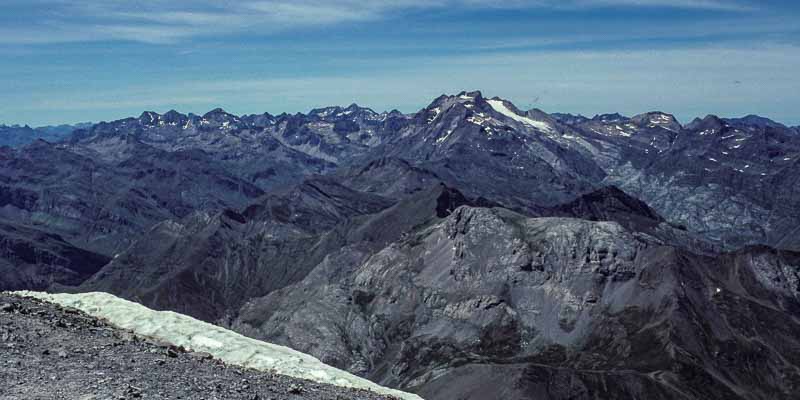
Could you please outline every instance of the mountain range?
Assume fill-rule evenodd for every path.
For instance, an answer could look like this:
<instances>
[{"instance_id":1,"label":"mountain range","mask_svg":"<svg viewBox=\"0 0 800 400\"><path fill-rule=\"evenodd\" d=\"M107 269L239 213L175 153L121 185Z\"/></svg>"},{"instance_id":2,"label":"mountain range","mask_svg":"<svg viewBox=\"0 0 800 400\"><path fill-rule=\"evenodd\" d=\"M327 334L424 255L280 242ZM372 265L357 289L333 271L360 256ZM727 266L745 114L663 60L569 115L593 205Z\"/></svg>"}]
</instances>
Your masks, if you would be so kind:
<instances>
[{"instance_id":1,"label":"mountain range","mask_svg":"<svg viewBox=\"0 0 800 400\"><path fill-rule=\"evenodd\" d=\"M520 109L508 101L475 91L441 96L417 113L378 112L355 105L315 109L306 114L265 114L236 116L217 108L203 115L145 112L138 117L78 127L59 140L36 140L20 147L0 147L0 290L28 289L73 292L104 291L159 309L180 312L251 336L306 352L329 364L385 385L417 393L427 399L636 399L792 399L800 380L800 130L761 117L725 118L710 115L683 125L666 112L650 112L630 117L614 113L589 117Z\"/></svg>"},{"instance_id":2,"label":"mountain range","mask_svg":"<svg viewBox=\"0 0 800 400\"><path fill-rule=\"evenodd\" d=\"M18 125L0 125L0 146L19 147L30 143L38 139L53 141L61 140L69 136L76 130L91 127L92 123L85 122L72 125L65 124L54 126L47 126L32 128L26 125L22 126Z\"/></svg>"}]
</instances>

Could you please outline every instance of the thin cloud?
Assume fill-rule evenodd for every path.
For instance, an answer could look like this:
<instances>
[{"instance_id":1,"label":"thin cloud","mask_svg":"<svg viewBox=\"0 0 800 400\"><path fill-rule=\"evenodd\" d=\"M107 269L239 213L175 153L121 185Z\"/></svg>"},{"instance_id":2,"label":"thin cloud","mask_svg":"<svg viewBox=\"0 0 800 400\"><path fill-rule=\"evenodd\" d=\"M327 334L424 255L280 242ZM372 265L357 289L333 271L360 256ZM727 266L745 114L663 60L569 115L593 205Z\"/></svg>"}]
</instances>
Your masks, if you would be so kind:
<instances>
[{"instance_id":1,"label":"thin cloud","mask_svg":"<svg viewBox=\"0 0 800 400\"><path fill-rule=\"evenodd\" d=\"M574 2L578 5L586 7L618 7L623 6L672 8L712 10L740 12L752 11L756 9L752 4L733 1L711 0L585 0L581 1L579 0Z\"/></svg>"},{"instance_id":2,"label":"thin cloud","mask_svg":"<svg viewBox=\"0 0 800 400\"><path fill-rule=\"evenodd\" d=\"M129 41L149 43L175 43L196 37L246 33L265 34L301 28L381 20L412 10L468 7L472 9L556 9L564 11L594 8L635 7L651 7L696 9L738 12L752 10L752 4L735 1L705 0L515 0L498 1L456 0L377 0L366 2L351 0L256 0L233 2L222 2L206 0L183 1L146 0L133 3L120 0L72 2L60 0L36 0L30 1L10 0L10 6L24 8L38 16L34 23L0 28L0 44L25 44L106 41Z\"/></svg>"}]
</instances>

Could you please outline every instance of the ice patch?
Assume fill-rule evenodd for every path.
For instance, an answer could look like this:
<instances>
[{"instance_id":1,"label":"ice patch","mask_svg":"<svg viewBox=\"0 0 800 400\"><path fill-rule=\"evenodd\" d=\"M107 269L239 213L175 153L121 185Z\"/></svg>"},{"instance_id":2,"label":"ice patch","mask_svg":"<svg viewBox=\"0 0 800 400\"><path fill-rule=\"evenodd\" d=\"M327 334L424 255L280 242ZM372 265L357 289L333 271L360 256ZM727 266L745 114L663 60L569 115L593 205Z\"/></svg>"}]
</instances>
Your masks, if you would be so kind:
<instances>
[{"instance_id":1,"label":"ice patch","mask_svg":"<svg viewBox=\"0 0 800 400\"><path fill-rule=\"evenodd\" d=\"M240 366L338 386L363 389L408 400L423 400L417 395L383 387L367 380L327 365L312 356L284 347L252 339L223 328L172 312L151 310L139 304L124 300L107 293L57 294L24 291L13 293L22 296L31 297L80 310L95 317L105 319L111 324L120 328L130 330L139 335L158 339L193 351L204 352L226 363Z\"/></svg>"},{"instance_id":2,"label":"ice patch","mask_svg":"<svg viewBox=\"0 0 800 400\"><path fill-rule=\"evenodd\" d=\"M507 108L502 100L486 100L494 110L514 120L528 125L545 132L554 133L554 130L552 126L546 122L534 120L530 118L519 115Z\"/></svg>"},{"instance_id":3,"label":"ice patch","mask_svg":"<svg viewBox=\"0 0 800 400\"><path fill-rule=\"evenodd\" d=\"M198 335L192 338L192 344L197 347L221 348L225 345L223 343L213 339Z\"/></svg>"},{"instance_id":4,"label":"ice patch","mask_svg":"<svg viewBox=\"0 0 800 400\"><path fill-rule=\"evenodd\" d=\"M436 143L441 143L447 140L451 134L452 134L453 130L448 130L446 134L447 135L445 135L441 137L436 140Z\"/></svg>"},{"instance_id":5,"label":"ice patch","mask_svg":"<svg viewBox=\"0 0 800 400\"><path fill-rule=\"evenodd\" d=\"M430 110L436 114L429 118L427 122L430 123L437 119L441 112L441 110L438 106Z\"/></svg>"}]
</instances>

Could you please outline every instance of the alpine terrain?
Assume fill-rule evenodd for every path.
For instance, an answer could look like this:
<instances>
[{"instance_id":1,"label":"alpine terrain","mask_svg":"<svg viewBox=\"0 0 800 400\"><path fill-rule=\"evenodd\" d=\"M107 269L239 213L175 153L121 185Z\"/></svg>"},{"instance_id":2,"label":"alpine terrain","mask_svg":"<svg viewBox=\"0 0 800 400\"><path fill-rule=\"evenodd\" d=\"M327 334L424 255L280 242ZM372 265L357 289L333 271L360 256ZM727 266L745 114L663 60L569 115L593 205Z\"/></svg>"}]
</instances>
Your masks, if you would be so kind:
<instances>
[{"instance_id":1,"label":"alpine terrain","mask_svg":"<svg viewBox=\"0 0 800 400\"><path fill-rule=\"evenodd\" d=\"M345 385L375 392L342 392L332 380L318 380L311 396L242 398L377 398L388 395L430 400L543 399L795 399L800 391L800 131L754 114L735 119L707 114L684 124L667 112L655 111L633 116L603 114L592 117L521 109L509 101L475 91L440 96L416 113L380 112L356 105L313 109L309 113L234 115L218 108L202 115L147 111L136 117L59 129L49 136L16 126L0 150L0 290L62 292L27 294L89 313L80 315L12 293L0 297L14 312L0 313L14 327L42 327L65 312L76 320L58 335L109 343L116 334L88 318L106 318L112 326L157 339L163 330L149 331L106 309L126 299L155 310L173 311L217 326L207 328L259 346L286 346L360 384ZM219 384L231 374L246 374L254 394L266 379L281 388L304 376L274 367L280 378L226 369ZM19 370L31 360L10 345L17 364L2 369L0 379L39 395ZM214 352L215 343L200 340L199 351L234 366L251 353ZM133 359L157 365L165 374L191 367L144 354ZM207 377L223 365L200 360L197 373ZM192 350L192 337L161 337ZM98 392L100 397L134 389L115 388ZM146 351L149 345L126 342L122 345ZM24 335L17 328L3 337ZM165 388L144 383L156 393Z\"/></svg>"}]
</instances>

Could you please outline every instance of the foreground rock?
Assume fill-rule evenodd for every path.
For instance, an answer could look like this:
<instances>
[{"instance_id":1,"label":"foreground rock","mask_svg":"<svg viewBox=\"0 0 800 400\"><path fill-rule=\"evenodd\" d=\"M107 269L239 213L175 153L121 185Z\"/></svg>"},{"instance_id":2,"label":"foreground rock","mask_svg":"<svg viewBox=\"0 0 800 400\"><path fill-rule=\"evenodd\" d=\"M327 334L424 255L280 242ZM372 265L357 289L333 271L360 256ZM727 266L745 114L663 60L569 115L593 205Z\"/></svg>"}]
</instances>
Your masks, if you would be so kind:
<instances>
[{"instance_id":1,"label":"foreground rock","mask_svg":"<svg viewBox=\"0 0 800 400\"><path fill-rule=\"evenodd\" d=\"M229 366L210 358L205 354L188 352L143 338L113 327L102 321L74 310L32 299L0 293L0 399L158 399L366 399L375 400L392 398L361 390L349 389L247 369Z\"/></svg>"}]
</instances>

